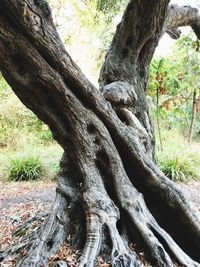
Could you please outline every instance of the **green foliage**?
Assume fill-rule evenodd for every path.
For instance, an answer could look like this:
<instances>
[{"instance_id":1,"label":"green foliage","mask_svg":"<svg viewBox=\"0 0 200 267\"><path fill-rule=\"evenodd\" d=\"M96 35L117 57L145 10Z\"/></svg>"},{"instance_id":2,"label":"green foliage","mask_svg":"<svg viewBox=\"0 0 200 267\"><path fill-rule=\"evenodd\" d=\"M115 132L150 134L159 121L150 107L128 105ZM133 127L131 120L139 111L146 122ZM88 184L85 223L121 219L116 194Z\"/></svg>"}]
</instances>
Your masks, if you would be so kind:
<instances>
[{"instance_id":1,"label":"green foliage","mask_svg":"<svg viewBox=\"0 0 200 267\"><path fill-rule=\"evenodd\" d=\"M171 157L167 157L163 159L160 163L160 167L163 172L171 179L175 181L186 181L194 179L200 179L198 166L197 158L195 154L191 154L184 157L180 154L178 155L172 155Z\"/></svg>"},{"instance_id":2,"label":"green foliage","mask_svg":"<svg viewBox=\"0 0 200 267\"><path fill-rule=\"evenodd\" d=\"M76 63L81 67L88 78L95 84L97 84L99 71L104 59L105 55L113 36L115 29L121 18L122 12L128 0L117 1L105 0L71 0L67 1L61 0L51 0L49 1L53 11L54 20L60 35L66 46L68 51Z\"/></svg>"},{"instance_id":3,"label":"green foliage","mask_svg":"<svg viewBox=\"0 0 200 267\"><path fill-rule=\"evenodd\" d=\"M119 13L120 13L121 9L128 3L128 0L124 0L120 1L116 0L96 0L96 8L97 12L101 12L105 14L108 21L112 21L110 20Z\"/></svg>"},{"instance_id":4,"label":"green foliage","mask_svg":"<svg viewBox=\"0 0 200 267\"><path fill-rule=\"evenodd\" d=\"M193 179L200 179L200 164L199 166L200 158L200 146L198 142L192 145L188 146L183 135L182 135L177 131L173 129L169 131L167 130L162 130L164 150L157 149L157 160L161 170L171 179L175 181L187 181ZM176 140L176 142L173 141Z\"/></svg>"},{"instance_id":5,"label":"green foliage","mask_svg":"<svg viewBox=\"0 0 200 267\"><path fill-rule=\"evenodd\" d=\"M87 1L74 0L70 0L70 2L74 11L73 16L74 21L70 35L71 36L69 39L69 32L67 33L67 37L64 38L68 46L71 51L73 56L78 62L82 66L86 66L91 69L85 74L91 76L90 71L94 77L99 71L99 69L102 64L105 53L110 43L115 30L115 21L114 17L119 11L120 4L116 5L111 2L113 1L91 0ZM77 53L76 33L78 38L81 43L81 48L79 45L79 52L84 48L84 53ZM75 54L73 51L73 47L76 47ZM82 57L85 53L85 58Z\"/></svg>"},{"instance_id":6,"label":"green foliage","mask_svg":"<svg viewBox=\"0 0 200 267\"><path fill-rule=\"evenodd\" d=\"M192 32L188 35L183 35L176 43L171 53L165 58L154 58L151 63L148 93L150 97L152 116L159 116L163 127L173 128L174 127L181 129L186 134L187 134L192 115L192 96L195 88L197 92L197 98L200 97L199 87L200 89L200 67L199 63L200 59L200 54L197 50L196 38ZM196 136L200 133L199 128L200 130L200 113L197 112L196 120L194 129L194 133ZM159 96L159 106L156 105L157 92ZM198 102L199 110L200 112L200 102Z\"/></svg>"},{"instance_id":7,"label":"green foliage","mask_svg":"<svg viewBox=\"0 0 200 267\"><path fill-rule=\"evenodd\" d=\"M47 142L53 141L53 137L51 131L48 129L41 131L40 135L39 133L39 138L44 141Z\"/></svg>"},{"instance_id":8,"label":"green foliage","mask_svg":"<svg viewBox=\"0 0 200 267\"><path fill-rule=\"evenodd\" d=\"M7 100L7 98L11 93L12 92L11 89L2 76L0 72L0 105L6 98Z\"/></svg>"},{"instance_id":9,"label":"green foliage","mask_svg":"<svg viewBox=\"0 0 200 267\"><path fill-rule=\"evenodd\" d=\"M28 155L27 157L13 158L10 159L9 164L7 167L7 176L9 180L14 181L22 181L35 180L41 178L44 174L44 169L42 164L39 158L34 156Z\"/></svg>"},{"instance_id":10,"label":"green foliage","mask_svg":"<svg viewBox=\"0 0 200 267\"><path fill-rule=\"evenodd\" d=\"M40 144L41 143L47 143L53 141L52 135L48 127L37 118L35 114L34 114L24 106L14 94L11 90L8 95L4 94L4 99L0 103L0 148L14 149L15 150L22 146L26 143L30 145L36 143ZM0 84L0 92L2 92L1 82ZM22 141L20 144L20 140Z\"/></svg>"}]
</instances>

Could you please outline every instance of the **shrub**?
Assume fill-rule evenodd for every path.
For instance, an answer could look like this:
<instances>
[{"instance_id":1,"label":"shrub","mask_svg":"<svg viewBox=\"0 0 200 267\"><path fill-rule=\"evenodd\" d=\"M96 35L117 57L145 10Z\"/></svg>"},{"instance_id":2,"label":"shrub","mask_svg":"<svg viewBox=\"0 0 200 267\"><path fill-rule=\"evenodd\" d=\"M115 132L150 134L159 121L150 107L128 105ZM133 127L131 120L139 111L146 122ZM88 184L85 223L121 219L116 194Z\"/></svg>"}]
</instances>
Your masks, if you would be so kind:
<instances>
[{"instance_id":1,"label":"shrub","mask_svg":"<svg viewBox=\"0 0 200 267\"><path fill-rule=\"evenodd\" d=\"M175 181L186 181L194 179L195 180L200 179L200 164L199 166L200 158L200 143L194 143L189 145L183 135L179 132L173 129L171 130L163 130L162 133L163 146L163 150L158 149L157 145L157 160L161 170L171 179Z\"/></svg>"},{"instance_id":2,"label":"shrub","mask_svg":"<svg viewBox=\"0 0 200 267\"><path fill-rule=\"evenodd\" d=\"M7 175L9 180L16 181L22 181L35 180L40 178L44 173L44 169L42 164L38 157L32 156L26 156L28 157L15 158L11 158L7 167Z\"/></svg>"},{"instance_id":3,"label":"shrub","mask_svg":"<svg viewBox=\"0 0 200 267\"><path fill-rule=\"evenodd\" d=\"M160 167L163 172L171 179L175 181L185 181L195 179L199 179L200 177L198 168L194 161L193 162L192 156L187 155L188 157L189 158L183 157L180 154L179 156L175 155L177 156L173 156L170 158L166 158L162 161L160 163Z\"/></svg>"}]
</instances>

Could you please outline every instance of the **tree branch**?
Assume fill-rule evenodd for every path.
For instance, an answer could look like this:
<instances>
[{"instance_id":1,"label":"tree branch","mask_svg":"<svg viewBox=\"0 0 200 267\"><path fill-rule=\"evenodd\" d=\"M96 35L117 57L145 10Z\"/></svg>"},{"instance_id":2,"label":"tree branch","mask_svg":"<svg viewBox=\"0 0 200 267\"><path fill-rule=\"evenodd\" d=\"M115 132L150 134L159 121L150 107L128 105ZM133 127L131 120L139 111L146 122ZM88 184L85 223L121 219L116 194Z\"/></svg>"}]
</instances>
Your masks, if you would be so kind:
<instances>
[{"instance_id":1,"label":"tree branch","mask_svg":"<svg viewBox=\"0 0 200 267\"><path fill-rule=\"evenodd\" d=\"M165 27L166 31L172 38L176 39L180 37L180 31L177 27L187 26L191 26L191 27L195 33L198 39L200 39L200 17L199 10L196 8L189 6L185 6L171 5L169 9L168 14L166 21L166 25Z\"/></svg>"},{"instance_id":2,"label":"tree branch","mask_svg":"<svg viewBox=\"0 0 200 267\"><path fill-rule=\"evenodd\" d=\"M117 28L111 45L106 56L105 62L102 68L99 82L101 88L105 85L113 82L117 80L129 80L131 84L133 77L136 76L136 71L133 66L139 62L143 62L145 63L150 61L162 33L163 28L168 10L168 6L169 0L162 0L158 1L152 0L131 0L127 6L121 21Z\"/></svg>"}]
</instances>

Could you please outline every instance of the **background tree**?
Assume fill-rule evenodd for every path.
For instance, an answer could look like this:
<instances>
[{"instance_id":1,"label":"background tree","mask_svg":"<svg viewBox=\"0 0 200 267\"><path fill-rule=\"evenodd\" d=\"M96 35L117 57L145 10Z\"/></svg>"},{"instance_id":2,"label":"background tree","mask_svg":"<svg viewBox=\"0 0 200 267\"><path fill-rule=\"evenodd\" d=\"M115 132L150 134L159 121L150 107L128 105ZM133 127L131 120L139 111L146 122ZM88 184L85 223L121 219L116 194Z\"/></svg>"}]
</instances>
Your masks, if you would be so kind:
<instances>
[{"instance_id":1,"label":"background tree","mask_svg":"<svg viewBox=\"0 0 200 267\"><path fill-rule=\"evenodd\" d=\"M198 98L200 83L199 75L200 71L199 64L200 57L198 49L198 41L193 33L189 32L187 35L183 35L175 44L171 52L166 58L159 58L155 57L152 61L150 67L150 75L148 87L148 94L154 102L154 106L156 106L156 89L158 89L159 98L160 102L158 108L153 109L160 118L164 127L173 128L175 127L180 129L183 134L188 136L190 125L191 120L192 122L193 106L193 95L195 91L197 95L195 103L198 112ZM194 134L198 134L199 129L198 120L194 128Z\"/></svg>"},{"instance_id":2,"label":"background tree","mask_svg":"<svg viewBox=\"0 0 200 267\"><path fill-rule=\"evenodd\" d=\"M143 266L135 253L129 250L128 245L134 240L142 241L153 262L160 266L173 266L173 260L184 266L199 266L200 217L177 186L161 173L154 163L154 138L146 98L146 94L149 65L159 39L165 31L177 36L177 27L190 24L199 38L199 15L197 9L189 7L168 6L169 2L165 0L155 1L130 1L119 25L105 59L99 78L100 90L96 89L87 79L66 51L55 29L49 7L45 1L32 0L24 1L11 1L1 0L0 5L0 68L3 75L22 102L33 111L42 120L49 125L54 137L65 151L61 163L60 178L55 201L47 221L38 235L31 241L32 245L27 255L19 262L17 266L43 266L50 255L56 251L64 239L77 246L84 243L84 249L79 261L79 266L93 266L97 253L107 253L111 255L112 266Z\"/></svg>"}]
</instances>

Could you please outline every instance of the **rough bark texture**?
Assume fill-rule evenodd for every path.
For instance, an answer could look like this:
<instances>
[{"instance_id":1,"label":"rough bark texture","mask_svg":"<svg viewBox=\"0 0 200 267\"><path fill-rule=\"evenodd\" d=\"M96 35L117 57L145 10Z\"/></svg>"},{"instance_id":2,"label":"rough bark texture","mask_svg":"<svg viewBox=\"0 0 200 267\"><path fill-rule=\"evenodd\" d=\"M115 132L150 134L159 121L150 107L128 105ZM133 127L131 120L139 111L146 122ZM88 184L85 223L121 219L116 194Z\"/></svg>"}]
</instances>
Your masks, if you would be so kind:
<instances>
[{"instance_id":1,"label":"rough bark texture","mask_svg":"<svg viewBox=\"0 0 200 267\"><path fill-rule=\"evenodd\" d=\"M110 255L112 266L143 266L134 251L129 250L129 244L134 241L140 243L156 266L173 266L173 260L183 266L200 266L200 217L179 187L162 174L154 163L154 139L145 96L149 63L159 39L163 33L168 12L168 1L143 0L130 2L118 27L102 68L100 78L100 91L89 82L67 53L54 27L50 10L46 2L42 0L15 0L11 1L0 0L0 70L17 95L26 106L35 112L39 118L49 125L54 137L65 151L61 163L61 170L56 199L47 222L33 243L29 252L16 266L23 266L37 267L45 265L49 256L55 253L62 241L66 239L74 246L84 248L78 266L90 267L95 266L95 258L99 253Z\"/></svg>"},{"instance_id":2,"label":"rough bark texture","mask_svg":"<svg viewBox=\"0 0 200 267\"><path fill-rule=\"evenodd\" d=\"M191 27L194 31L197 37L200 38L200 17L198 9L190 6L185 6L181 7L176 5L171 5L168 11L168 14L165 22L165 26L164 29L169 33L171 37L175 39L179 38L181 32L178 28L178 27L185 26L191 26Z\"/></svg>"}]
</instances>

